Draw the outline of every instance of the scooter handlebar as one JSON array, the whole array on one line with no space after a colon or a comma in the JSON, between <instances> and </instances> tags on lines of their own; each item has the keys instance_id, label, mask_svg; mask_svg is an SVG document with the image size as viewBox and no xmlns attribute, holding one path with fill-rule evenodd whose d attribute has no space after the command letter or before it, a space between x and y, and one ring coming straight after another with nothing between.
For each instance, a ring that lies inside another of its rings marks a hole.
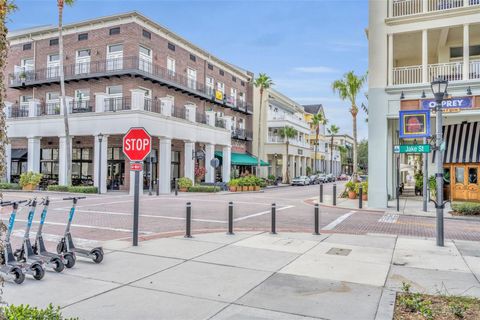
<instances>
[{"instance_id":1,"label":"scooter handlebar","mask_svg":"<svg viewBox=\"0 0 480 320\"><path fill-rule=\"evenodd\" d=\"M81 197L68 197L62 199L64 200L75 200L84 199L87 197L83 196Z\"/></svg>"},{"instance_id":2,"label":"scooter handlebar","mask_svg":"<svg viewBox=\"0 0 480 320\"><path fill-rule=\"evenodd\" d=\"M18 201L12 201L0 202L0 206L4 207L5 206L10 206L15 204L19 204L27 202L29 200L20 200Z\"/></svg>"}]
</instances>

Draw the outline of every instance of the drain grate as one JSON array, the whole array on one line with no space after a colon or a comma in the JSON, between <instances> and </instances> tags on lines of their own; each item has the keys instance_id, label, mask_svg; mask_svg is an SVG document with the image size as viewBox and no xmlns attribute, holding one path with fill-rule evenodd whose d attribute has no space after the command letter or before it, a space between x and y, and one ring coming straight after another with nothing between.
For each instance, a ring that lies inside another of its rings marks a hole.
<instances>
[{"instance_id":1,"label":"drain grate","mask_svg":"<svg viewBox=\"0 0 480 320\"><path fill-rule=\"evenodd\" d=\"M351 252L353 250L349 249L338 248L333 247L326 253L332 255L348 256Z\"/></svg>"}]
</instances>

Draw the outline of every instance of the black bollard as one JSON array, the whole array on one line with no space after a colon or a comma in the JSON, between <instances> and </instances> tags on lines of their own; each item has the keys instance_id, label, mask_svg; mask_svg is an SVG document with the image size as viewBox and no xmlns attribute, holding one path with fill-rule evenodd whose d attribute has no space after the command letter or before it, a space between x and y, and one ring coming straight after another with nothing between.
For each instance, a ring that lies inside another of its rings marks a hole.
<instances>
[{"instance_id":1,"label":"black bollard","mask_svg":"<svg viewBox=\"0 0 480 320\"><path fill-rule=\"evenodd\" d=\"M191 202L187 202L186 207L186 231L185 238L191 238Z\"/></svg>"},{"instance_id":2,"label":"black bollard","mask_svg":"<svg viewBox=\"0 0 480 320\"><path fill-rule=\"evenodd\" d=\"M159 179L157 179L156 186L156 195L159 196Z\"/></svg>"},{"instance_id":3,"label":"black bollard","mask_svg":"<svg viewBox=\"0 0 480 320\"><path fill-rule=\"evenodd\" d=\"M178 179L176 178L174 178L174 182L175 196L178 196Z\"/></svg>"},{"instance_id":4,"label":"black bollard","mask_svg":"<svg viewBox=\"0 0 480 320\"><path fill-rule=\"evenodd\" d=\"M314 224L315 222L314 231L314 235L320 235L319 230L319 204L315 204L314 211Z\"/></svg>"},{"instance_id":5,"label":"black bollard","mask_svg":"<svg viewBox=\"0 0 480 320\"><path fill-rule=\"evenodd\" d=\"M323 203L323 182L320 182L320 193L319 202L322 203Z\"/></svg>"},{"instance_id":6,"label":"black bollard","mask_svg":"<svg viewBox=\"0 0 480 320\"><path fill-rule=\"evenodd\" d=\"M336 206L336 184L333 184L333 206Z\"/></svg>"},{"instance_id":7,"label":"black bollard","mask_svg":"<svg viewBox=\"0 0 480 320\"><path fill-rule=\"evenodd\" d=\"M359 187L359 209L362 209L362 197L363 189L361 185Z\"/></svg>"},{"instance_id":8,"label":"black bollard","mask_svg":"<svg viewBox=\"0 0 480 320\"><path fill-rule=\"evenodd\" d=\"M276 234L276 205L274 202L271 207L271 234Z\"/></svg>"},{"instance_id":9,"label":"black bollard","mask_svg":"<svg viewBox=\"0 0 480 320\"><path fill-rule=\"evenodd\" d=\"M234 234L233 229L233 202L229 202L228 213L228 235L232 235Z\"/></svg>"}]
</instances>

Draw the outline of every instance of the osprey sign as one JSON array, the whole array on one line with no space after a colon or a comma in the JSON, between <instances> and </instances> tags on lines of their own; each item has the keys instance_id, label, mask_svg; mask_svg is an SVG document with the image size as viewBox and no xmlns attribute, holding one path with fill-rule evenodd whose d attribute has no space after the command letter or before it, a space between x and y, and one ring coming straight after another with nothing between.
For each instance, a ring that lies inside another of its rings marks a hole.
<instances>
[{"instance_id":1,"label":"osprey sign","mask_svg":"<svg viewBox=\"0 0 480 320\"><path fill-rule=\"evenodd\" d=\"M442 103L442 108L444 109L448 109L452 108L457 109L468 109L473 107L473 98L471 97L456 97L451 99L443 100ZM421 101L423 111L424 110L429 110L435 108L437 102L433 99L427 99Z\"/></svg>"}]
</instances>

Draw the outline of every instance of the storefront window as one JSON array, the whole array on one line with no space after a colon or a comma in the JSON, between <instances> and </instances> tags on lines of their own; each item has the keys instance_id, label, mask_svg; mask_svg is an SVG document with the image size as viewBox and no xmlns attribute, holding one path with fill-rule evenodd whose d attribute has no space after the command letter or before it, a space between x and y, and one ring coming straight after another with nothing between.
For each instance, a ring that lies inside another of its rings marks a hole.
<instances>
[{"instance_id":1,"label":"storefront window","mask_svg":"<svg viewBox=\"0 0 480 320\"><path fill-rule=\"evenodd\" d=\"M40 184L48 184L46 185L58 183L58 175L59 171L58 164L58 149L50 148L41 149L40 171L43 175L43 180Z\"/></svg>"},{"instance_id":2,"label":"storefront window","mask_svg":"<svg viewBox=\"0 0 480 320\"><path fill-rule=\"evenodd\" d=\"M464 167L455 167L455 182L457 183L464 184Z\"/></svg>"},{"instance_id":3,"label":"storefront window","mask_svg":"<svg viewBox=\"0 0 480 320\"><path fill-rule=\"evenodd\" d=\"M469 168L468 171L468 175L469 183L472 184L477 184L477 177L478 177L477 173L477 168Z\"/></svg>"},{"instance_id":4,"label":"storefront window","mask_svg":"<svg viewBox=\"0 0 480 320\"><path fill-rule=\"evenodd\" d=\"M72 185L93 185L93 165L91 155L92 153L90 148L73 148L72 153Z\"/></svg>"}]
</instances>

